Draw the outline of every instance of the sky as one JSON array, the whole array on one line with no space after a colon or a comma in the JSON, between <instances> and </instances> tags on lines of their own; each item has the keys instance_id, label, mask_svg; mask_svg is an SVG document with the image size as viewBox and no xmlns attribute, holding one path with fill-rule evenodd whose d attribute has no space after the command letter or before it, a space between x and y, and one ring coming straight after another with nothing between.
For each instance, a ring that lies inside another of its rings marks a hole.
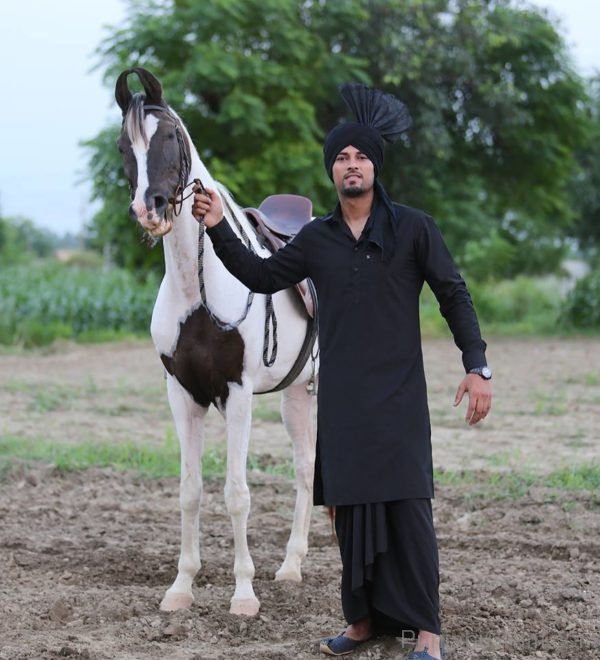
<instances>
[{"instance_id":1,"label":"sky","mask_svg":"<svg viewBox=\"0 0 600 660\"><path fill-rule=\"evenodd\" d=\"M93 51L108 34L107 26L118 27L125 18L125 3L119 0L0 0L0 194L0 215L7 217L24 216L60 235L67 232L78 233L93 216L94 208L89 201L91 186L85 179L86 153L79 142L92 138L104 127L120 120L120 113L113 99L113 89L102 85L102 70L92 70L99 62ZM561 22L563 34L579 73L587 75L600 71L600 41L597 30L600 20L600 0L535 0L532 4L548 8Z\"/></svg>"}]
</instances>

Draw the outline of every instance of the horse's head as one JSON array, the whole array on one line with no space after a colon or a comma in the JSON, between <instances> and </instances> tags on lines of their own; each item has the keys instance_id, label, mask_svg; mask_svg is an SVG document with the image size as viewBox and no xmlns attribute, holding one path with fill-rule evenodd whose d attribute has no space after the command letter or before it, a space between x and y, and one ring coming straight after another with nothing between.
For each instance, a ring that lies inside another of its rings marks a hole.
<instances>
[{"instance_id":1,"label":"horse's head","mask_svg":"<svg viewBox=\"0 0 600 660\"><path fill-rule=\"evenodd\" d=\"M162 98L162 87L158 79L145 69L138 67L122 71L115 86L115 97L123 115L123 122L117 145L123 156L124 170L129 182L132 201L129 208L130 215L149 233L155 237L165 235L172 227L172 212L177 198L186 186L190 170L190 147L179 119ZM144 93L131 94L126 79L131 72L137 74L144 88Z\"/></svg>"}]
</instances>

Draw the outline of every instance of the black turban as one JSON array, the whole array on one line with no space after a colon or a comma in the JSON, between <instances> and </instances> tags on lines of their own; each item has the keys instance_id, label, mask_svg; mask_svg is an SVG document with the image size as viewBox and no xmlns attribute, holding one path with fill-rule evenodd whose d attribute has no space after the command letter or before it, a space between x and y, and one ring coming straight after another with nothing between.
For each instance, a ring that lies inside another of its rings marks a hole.
<instances>
[{"instance_id":1,"label":"black turban","mask_svg":"<svg viewBox=\"0 0 600 660\"><path fill-rule=\"evenodd\" d=\"M375 177L377 177L383 165L384 157L384 140L376 129L364 124L353 122L345 122L332 129L327 136L323 147L325 168L331 180L332 178L332 168L338 154L346 147L351 145L367 156L374 164Z\"/></svg>"},{"instance_id":2,"label":"black turban","mask_svg":"<svg viewBox=\"0 0 600 660\"><path fill-rule=\"evenodd\" d=\"M335 159L339 152L348 146L353 146L367 156L373 163L376 178L382 168L384 159L384 141L393 142L411 125L411 118L406 105L392 95L371 89L361 84L349 83L341 87L341 94L349 109L354 112L357 121L341 123L332 129L327 136L323 148L325 169L332 180L332 170Z\"/></svg>"}]
</instances>

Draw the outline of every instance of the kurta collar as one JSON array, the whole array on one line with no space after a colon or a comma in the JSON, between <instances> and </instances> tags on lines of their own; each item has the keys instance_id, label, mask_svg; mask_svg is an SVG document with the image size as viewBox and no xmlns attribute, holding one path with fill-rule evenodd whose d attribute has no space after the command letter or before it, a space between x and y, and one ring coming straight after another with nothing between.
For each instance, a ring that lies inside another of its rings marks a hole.
<instances>
[{"instance_id":1,"label":"kurta collar","mask_svg":"<svg viewBox=\"0 0 600 660\"><path fill-rule=\"evenodd\" d=\"M387 261L392 256L396 237L396 218L390 201L382 185L378 181L375 184L375 192L373 204L369 218L364 228L363 233L367 241L376 245L381 249L383 261ZM339 202L334 209L324 220L336 223L341 225L344 221L341 210L341 206Z\"/></svg>"}]
</instances>

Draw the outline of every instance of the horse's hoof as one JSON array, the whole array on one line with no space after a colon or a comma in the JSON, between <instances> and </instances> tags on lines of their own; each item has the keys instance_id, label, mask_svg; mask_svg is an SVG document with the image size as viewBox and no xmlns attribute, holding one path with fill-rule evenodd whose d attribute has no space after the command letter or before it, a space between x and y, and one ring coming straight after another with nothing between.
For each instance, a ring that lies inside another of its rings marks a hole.
<instances>
[{"instance_id":1,"label":"horse's hoof","mask_svg":"<svg viewBox=\"0 0 600 660\"><path fill-rule=\"evenodd\" d=\"M169 593L167 592L160 604L160 611L170 612L184 609L188 609L192 606L194 599L191 594L181 593Z\"/></svg>"},{"instance_id":2,"label":"horse's hoof","mask_svg":"<svg viewBox=\"0 0 600 660\"><path fill-rule=\"evenodd\" d=\"M287 581L297 583L302 583L302 576L299 570L290 569L283 566L276 572L275 577L275 581Z\"/></svg>"},{"instance_id":3,"label":"horse's hoof","mask_svg":"<svg viewBox=\"0 0 600 660\"><path fill-rule=\"evenodd\" d=\"M260 606L259 600L255 598L237 599L232 597L230 611L231 614L248 616L255 616L259 612Z\"/></svg>"}]
</instances>

